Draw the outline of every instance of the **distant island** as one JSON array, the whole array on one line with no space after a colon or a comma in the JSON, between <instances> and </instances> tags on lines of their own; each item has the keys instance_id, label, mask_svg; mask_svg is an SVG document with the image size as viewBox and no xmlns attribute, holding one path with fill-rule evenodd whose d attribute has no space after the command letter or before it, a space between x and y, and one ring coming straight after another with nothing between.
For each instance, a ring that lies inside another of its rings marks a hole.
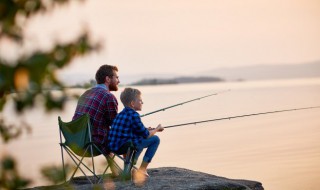
<instances>
[{"instance_id":1,"label":"distant island","mask_svg":"<svg viewBox=\"0 0 320 190\"><path fill-rule=\"evenodd\" d=\"M221 78L217 77L175 77L177 78L173 78L167 79L159 78L143 79L133 83L130 84L133 85L156 85L173 84L192 83L196 83L211 82L220 82L225 81Z\"/></svg>"},{"instance_id":2,"label":"distant island","mask_svg":"<svg viewBox=\"0 0 320 190\"><path fill-rule=\"evenodd\" d=\"M253 65L234 67L225 67L221 68L207 69L201 72L197 72L192 75L184 77L178 77L182 75L181 73L158 72L154 73L142 73L120 74L120 84L129 85L150 85L173 84L185 83L183 80L187 78L186 83L207 82L234 81L243 81L264 80L285 79L310 78L316 78L320 77L320 60L317 61L292 64L275 64ZM94 85L95 81L90 73L82 73L78 74L66 74L61 77L68 87L86 87Z\"/></svg>"}]
</instances>

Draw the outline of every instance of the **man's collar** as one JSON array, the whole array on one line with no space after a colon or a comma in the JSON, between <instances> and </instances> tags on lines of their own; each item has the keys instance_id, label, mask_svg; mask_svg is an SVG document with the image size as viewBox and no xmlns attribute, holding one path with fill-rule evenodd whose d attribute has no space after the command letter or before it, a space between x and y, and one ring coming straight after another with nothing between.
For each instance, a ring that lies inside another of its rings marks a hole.
<instances>
[{"instance_id":1,"label":"man's collar","mask_svg":"<svg viewBox=\"0 0 320 190\"><path fill-rule=\"evenodd\" d=\"M96 84L96 86L94 87L102 88L109 91L108 87L104 84Z\"/></svg>"}]
</instances>

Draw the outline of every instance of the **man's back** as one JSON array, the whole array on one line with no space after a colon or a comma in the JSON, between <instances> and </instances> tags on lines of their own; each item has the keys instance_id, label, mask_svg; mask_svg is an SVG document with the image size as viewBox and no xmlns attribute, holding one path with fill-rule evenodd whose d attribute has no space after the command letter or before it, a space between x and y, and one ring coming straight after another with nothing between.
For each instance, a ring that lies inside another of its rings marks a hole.
<instances>
[{"instance_id":1,"label":"man's back","mask_svg":"<svg viewBox=\"0 0 320 190\"><path fill-rule=\"evenodd\" d=\"M79 99L75 113L73 117L73 120L77 118L86 113L90 114L90 119L92 126L92 131L93 141L99 144L106 144L107 142L108 131L113 120L116 116L118 111L118 103L114 95L110 93L108 89L100 86L97 86L93 88L86 91Z\"/></svg>"}]
</instances>

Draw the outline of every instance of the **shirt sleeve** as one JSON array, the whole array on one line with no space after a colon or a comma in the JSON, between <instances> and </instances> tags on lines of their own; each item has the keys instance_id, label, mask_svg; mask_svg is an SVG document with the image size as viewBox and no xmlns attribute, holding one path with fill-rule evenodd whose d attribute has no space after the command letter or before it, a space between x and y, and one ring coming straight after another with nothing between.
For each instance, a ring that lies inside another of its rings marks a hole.
<instances>
[{"instance_id":1,"label":"shirt sleeve","mask_svg":"<svg viewBox=\"0 0 320 190\"><path fill-rule=\"evenodd\" d=\"M140 117L138 113L134 113L132 116L132 121L133 133L134 133L139 136L141 136L146 139L147 137L148 139L149 133L149 132L142 122Z\"/></svg>"}]
</instances>

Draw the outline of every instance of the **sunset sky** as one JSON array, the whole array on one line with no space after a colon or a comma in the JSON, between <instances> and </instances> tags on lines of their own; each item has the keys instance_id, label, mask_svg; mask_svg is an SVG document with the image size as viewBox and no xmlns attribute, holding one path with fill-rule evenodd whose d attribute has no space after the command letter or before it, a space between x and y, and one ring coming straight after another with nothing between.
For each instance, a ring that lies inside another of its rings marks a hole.
<instances>
[{"instance_id":1,"label":"sunset sky","mask_svg":"<svg viewBox=\"0 0 320 190\"><path fill-rule=\"evenodd\" d=\"M87 28L91 33L93 39L101 42L104 47L102 51L93 54L83 59L77 60L62 72L61 76L72 81L88 80L93 77L95 72L100 65L105 64L117 65L119 69L120 79L126 82L130 76L152 74L165 74L192 75L216 68L227 67L234 67L263 64L292 64L316 61L320 60L320 0L314 0L163 0L159 1L147 0L121 0L117 1L103 0L87 0L82 3L73 2L67 6L64 6L45 16L39 16L29 22L26 34L31 42L25 47L38 47L47 48L55 41L66 41L71 39L83 29Z\"/></svg>"}]
</instances>

